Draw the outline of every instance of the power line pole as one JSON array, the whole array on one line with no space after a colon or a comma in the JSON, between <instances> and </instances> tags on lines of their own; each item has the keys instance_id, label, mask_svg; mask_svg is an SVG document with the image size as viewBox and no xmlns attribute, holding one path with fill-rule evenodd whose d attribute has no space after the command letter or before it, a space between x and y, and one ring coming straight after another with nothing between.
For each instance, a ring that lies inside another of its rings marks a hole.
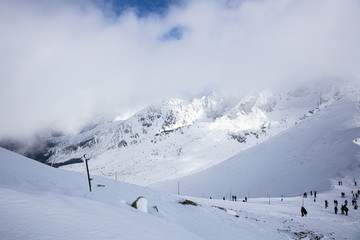
<instances>
[{"instance_id":1,"label":"power line pole","mask_svg":"<svg viewBox=\"0 0 360 240\"><path fill-rule=\"evenodd\" d=\"M83 155L83 156L85 160L86 167L88 180L89 185L89 189L91 193L92 192L91 187L91 180L89 172L88 164L88 160L91 158L86 158L86 154Z\"/></svg>"}]
</instances>

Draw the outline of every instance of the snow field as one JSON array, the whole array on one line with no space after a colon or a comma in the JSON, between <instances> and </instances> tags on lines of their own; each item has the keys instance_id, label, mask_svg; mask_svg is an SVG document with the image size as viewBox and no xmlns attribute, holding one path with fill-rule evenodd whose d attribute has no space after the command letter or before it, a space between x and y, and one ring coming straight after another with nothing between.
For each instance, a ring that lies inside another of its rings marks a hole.
<instances>
[{"instance_id":1,"label":"snow field","mask_svg":"<svg viewBox=\"0 0 360 240\"><path fill-rule=\"evenodd\" d=\"M247 203L172 195L158 192L148 188L127 184L96 176L92 182L93 192L89 192L85 175L52 168L0 148L0 159L2 168L0 170L0 239L141 239L225 239L229 238L240 239L313 239L319 238L330 239L358 239L360 232L358 227L360 214L359 210L353 210L350 205L349 216L333 213L333 200L338 199L340 205L344 199L340 198L340 192L346 192L346 196L351 205L350 192L356 189L352 181L353 177L360 178L359 168L351 169L341 174L345 176L334 180L331 189L325 192L318 192L316 203L310 196L304 200L309 214L305 217L300 216L301 197L285 197L283 202L278 198L270 198L270 206L268 198L249 198ZM138 196L144 196L148 201L148 213L144 213L129 206ZM184 205L178 203L185 199L190 199L200 206ZM325 210L324 205L325 198L329 201L329 208ZM340 178L343 182L342 186L335 185ZM104 184L106 187L96 187L97 184Z\"/></svg>"}]
</instances>

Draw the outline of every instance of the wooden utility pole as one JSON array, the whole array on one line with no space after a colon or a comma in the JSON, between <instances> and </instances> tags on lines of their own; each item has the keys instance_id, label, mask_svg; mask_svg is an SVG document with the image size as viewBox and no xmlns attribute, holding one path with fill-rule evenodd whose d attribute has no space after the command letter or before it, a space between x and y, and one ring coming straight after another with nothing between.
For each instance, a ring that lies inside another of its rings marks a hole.
<instances>
[{"instance_id":1,"label":"wooden utility pole","mask_svg":"<svg viewBox=\"0 0 360 240\"><path fill-rule=\"evenodd\" d=\"M83 155L83 156L85 160L86 167L88 180L89 185L89 189L91 193L92 192L91 187L91 179L89 174L88 161L90 158L86 158L86 154Z\"/></svg>"}]
</instances>

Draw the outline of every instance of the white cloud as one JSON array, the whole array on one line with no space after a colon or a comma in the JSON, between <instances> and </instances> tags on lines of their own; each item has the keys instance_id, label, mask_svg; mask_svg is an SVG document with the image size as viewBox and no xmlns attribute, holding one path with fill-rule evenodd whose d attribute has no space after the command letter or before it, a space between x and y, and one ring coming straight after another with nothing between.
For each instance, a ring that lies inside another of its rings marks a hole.
<instances>
[{"instance_id":1,"label":"white cloud","mask_svg":"<svg viewBox=\"0 0 360 240\"><path fill-rule=\"evenodd\" d=\"M356 0L312 0L222 1L190 1L182 7L172 7L166 16L160 17L153 15L139 19L130 11L117 18L110 18L88 0L56 1L24 1L0 1L0 105L0 136L26 135L43 128L55 128L74 133L86 122L97 114L105 114L117 109L128 111L149 102L186 93L197 93L209 86L216 86L225 92L242 93L250 88L275 86L296 79L311 79L324 76L339 75L360 71L360 2ZM177 26L183 29L182 38L162 42L161 37Z\"/></svg>"}]
</instances>

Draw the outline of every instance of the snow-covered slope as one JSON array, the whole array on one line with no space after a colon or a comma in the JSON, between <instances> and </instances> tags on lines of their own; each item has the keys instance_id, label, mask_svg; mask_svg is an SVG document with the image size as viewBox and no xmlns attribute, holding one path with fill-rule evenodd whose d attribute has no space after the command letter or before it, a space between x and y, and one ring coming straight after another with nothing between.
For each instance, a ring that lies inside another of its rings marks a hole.
<instances>
[{"instance_id":1,"label":"snow-covered slope","mask_svg":"<svg viewBox=\"0 0 360 240\"><path fill-rule=\"evenodd\" d=\"M187 215L193 208L177 204L182 198L157 193L144 188L100 178L94 178L93 186L98 183L105 184L105 187L94 187L93 193L89 193L85 175L52 168L4 150L0 148L0 159L2 167L0 171L0 210L1 214L0 223L0 239L7 239L204 239L210 233L196 234L188 230L182 225L191 224L195 226L196 220ZM140 195L145 196L149 201L149 214L141 212L129 206ZM213 225L217 224L216 216L204 209L199 209L197 214L192 215L197 217L202 216ZM229 231L236 235L236 230L232 227L227 227L223 225ZM159 212L154 209L153 205L157 205ZM214 236L220 236L216 232Z\"/></svg>"},{"instance_id":2,"label":"snow-covered slope","mask_svg":"<svg viewBox=\"0 0 360 240\"><path fill-rule=\"evenodd\" d=\"M61 164L70 160L81 162L80 158L84 153L91 157L90 164L91 173L119 179L131 183L147 185L173 178L177 178L196 173L218 164L243 151L267 140L288 129L292 128L311 117L316 118L327 107L346 97L353 99L359 91L358 84L334 81L333 83L306 85L291 90L279 92L263 91L255 91L237 101L227 99L223 96L213 93L207 96L188 100L176 99L149 106L138 112L128 119L120 121L104 121L86 129L76 136L67 136L55 137L49 140L51 147L47 150L52 154L47 163ZM62 168L81 172L85 172L84 164L80 163L62 166ZM337 114L337 110L329 114L329 118Z\"/></svg>"},{"instance_id":3,"label":"snow-covered slope","mask_svg":"<svg viewBox=\"0 0 360 240\"><path fill-rule=\"evenodd\" d=\"M341 205L344 199L340 199L340 192L345 192L347 201L351 201L351 191L356 190L352 182L354 174L359 177L359 168L352 171L343 180L343 186L335 186L330 192L318 192L317 202L313 202L311 198L305 199L304 204L308 211L308 217L300 217L300 208L302 201L301 197L285 198L283 202L278 198L271 198L271 205L268 198L257 199L249 198L247 203L226 201L215 199L204 199L163 194L144 187L127 184L96 176L92 180L93 191L89 193L86 175L50 167L0 148L0 239L12 240L19 239L33 240L46 239L125 239L231 239L316 239L326 238L345 239L358 239L360 232L358 227L360 214L359 210L353 210L350 205L349 216L333 213L331 201L329 209L324 209L323 204L324 199L338 199ZM129 205L139 196L144 196L148 201L148 213L140 212ZM178 204L188 198L199 205L196 206ZM106 187L95 187L98 183Z\"/></svg>"},{"instance_id":4,"label":"snow-covered slope","mask_svg":"<svg viewBox=\"0 0 360 240\"><path fill-rule=\"evenodd\" d=\"M296 195L311 188L321 190L330 188L330 179L341 176L341 171L357 167L360 160L360 148L352 142L360 133L360 105L359 101L353 101L353 97L344 97L336 102L293 127L262 143L238 154L226 161L213 167L194 175L153 185L155 188L171 192L177 192L178 181L180 185L182 194L194 196L206 196L221 197L226 195L231 189L232 193L244 196L265 196L269 193L273 196L288 195Z\"/></svg>"}]
</instances>

